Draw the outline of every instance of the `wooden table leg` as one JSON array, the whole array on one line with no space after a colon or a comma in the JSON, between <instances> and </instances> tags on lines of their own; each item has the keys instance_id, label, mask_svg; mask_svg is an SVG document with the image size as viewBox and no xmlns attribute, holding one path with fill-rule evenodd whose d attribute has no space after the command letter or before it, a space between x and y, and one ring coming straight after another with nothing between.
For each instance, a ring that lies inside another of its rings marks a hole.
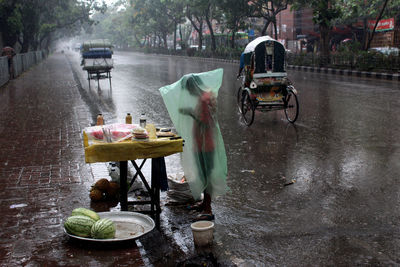
<instances>
[{"instance_id":1,"label":"wooden table leg","mask_svg":"<svg viewBox=\"0 0 400 267\"><path fill-rule=\"evenodd\" d=\"M127 179L127 170L128 166L127 161L120 161L120 201L121 211L127 211L128 209L128 203L127 205L128 200L128 196Z\"/></svg>"},{"instance_id":2,"label":"wooden table leg","mask_svg":"<svg viewBox=\"0 0 400 267\"><path fill-rule=\"evenodd\" d=\"M153 195L151 207L152 214L154 214L154 217L157 229L160 229L160 215L161 211L160 202L160 193L161 185L160 181L161 177L161 166L163 162L163 158L153 158L152 161L151 183L151 187Z\"/></svg>"},{"instance_id":3,"label":"wooden table leg","mask_svg":"<svg viewBox=\"0 0 400 267\"><path fill-rule=\"evenodd\" d=\"M160 230L160 215L161 211L160 202L160 197L161 183L160 181L162 173L161 167L165 165L163 158L152 158L151 183L150 188L145 181L143 174L141 173L141 169L133 162L134 165L138 174L142 179L146 186L149 190L151 200L150 202L151 208L150 213L155 220L156 228ZM121 211L128 211L128 197L127 174L128 166L127 161L120 161L120 199Z\"/></svg>"}]
</instances>

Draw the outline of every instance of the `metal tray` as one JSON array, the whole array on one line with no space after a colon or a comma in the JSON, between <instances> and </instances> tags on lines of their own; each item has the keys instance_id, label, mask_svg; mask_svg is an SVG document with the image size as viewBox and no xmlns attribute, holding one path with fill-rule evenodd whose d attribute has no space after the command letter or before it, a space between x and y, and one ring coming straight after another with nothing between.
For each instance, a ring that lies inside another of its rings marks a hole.
<instances>
[{"instance_id":1,"label":"metal tray","mask_svg":"<svg viewBox=\"0 0 400 267\"><path fill-rule=\"evenodd\" d=\"M111 239L97 239L82 237L70 234L66 232L65 227L64 230L65 233L72 238L82 240L98 242L118 242L122 241L133 240L153 230L155 226L155 224L152 218L146 215L139 213L135 212L123 211L115 211L113 212L98 212L97 214L102 218L108 218L112 220L115 224L116 230L115 238Z\"/></svg>"}]
</instances>

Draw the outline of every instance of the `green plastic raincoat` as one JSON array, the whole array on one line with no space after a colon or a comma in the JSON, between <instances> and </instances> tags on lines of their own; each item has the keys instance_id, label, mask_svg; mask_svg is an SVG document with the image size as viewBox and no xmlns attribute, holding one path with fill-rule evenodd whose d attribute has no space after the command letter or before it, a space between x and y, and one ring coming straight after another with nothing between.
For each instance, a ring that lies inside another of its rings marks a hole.
<instances>
[{"instance_id":1,"label":"green plastic raincoat","mask_svg":"<svg viewBox=\"0 0 400 267\"><path fill-rule=\"evenodd\" d=\"M222 83L223 73L223 69L217 69L212 71L185 75L178 81L170 85L165 86L159 89L172 121L178 133L185 141L182 158L182 165L193 196L196 200L200 199L202 193L205 191L213 197L226 193L228 189L226 182L227 172L227 162L224 144L217 118L217 99L219 89Z\"/></svg>"}]
</instances>

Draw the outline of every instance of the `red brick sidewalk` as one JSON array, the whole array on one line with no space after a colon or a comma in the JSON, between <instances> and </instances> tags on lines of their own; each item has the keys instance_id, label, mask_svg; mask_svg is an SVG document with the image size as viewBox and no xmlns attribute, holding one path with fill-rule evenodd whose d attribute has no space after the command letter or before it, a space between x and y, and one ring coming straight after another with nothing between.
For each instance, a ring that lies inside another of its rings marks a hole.
<instances>
[{"instance_id":1,"label":"red brick sidewalk","mask_svg":"<svg viewBox=\"0 0 400 267\"><path fill-rule=\"evenodd\" d=\"M72 209L80 206L90 208L90 200L87 192L94 181L92 166L85 163L81 133L83 128L91 124L91 114L81 98L68 63L63 54L55 54L14 80L0 88L1 105L0 110L0 199L1 203L0 210L1 217L0 222L0 266L114 266L118 265L140 266L144 265L135 243L111 250L96 246L72 242L63 232L62 222L70 213Z\"/></svg>"}]
</instances>

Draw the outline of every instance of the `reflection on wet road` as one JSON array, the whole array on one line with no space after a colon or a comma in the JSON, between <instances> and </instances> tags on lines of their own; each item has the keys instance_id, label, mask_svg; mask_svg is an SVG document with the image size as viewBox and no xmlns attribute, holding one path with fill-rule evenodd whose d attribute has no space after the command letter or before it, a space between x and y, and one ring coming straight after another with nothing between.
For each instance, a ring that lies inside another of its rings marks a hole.
<instances>
[{"instance_id":1,"label":"reflection on wet road","mask_svg":"<svg viewBox=\"0 0 400 267\"><path fill-rule=\"evenodd\" d=\"M136 122L141 112L147 113L148 121L160 126L171 126L171 122L158 90L162 86L173 83L186 73L208 71L220 67L224 67L224 79L218 100L219 107L218 114L228 158L228 183L232 192L213 201L216 224L214 254L243 266L268 264L293 266L298 265L314 265L395 264L400 262L399 243L399 209L400 145L400 92L399 83L395 82L324 74L289 71L288 75L299 93L300 113L295 125L288 123L283 112L256 113L253 125L247 128L241 120L235 103L237 65L229 63L198 61L181 58L147 55L117 51L114 56L115 66L112 72L112 89L106 80L100 82L100 89L93 85L89 91L83 76L82 81L93 102L109 122L122 121L127 112L131 112ZM180 171L179 156L168 157L168 173ZM285 186L292 179L295 183Z\"/></svg>"}]
</instances>

